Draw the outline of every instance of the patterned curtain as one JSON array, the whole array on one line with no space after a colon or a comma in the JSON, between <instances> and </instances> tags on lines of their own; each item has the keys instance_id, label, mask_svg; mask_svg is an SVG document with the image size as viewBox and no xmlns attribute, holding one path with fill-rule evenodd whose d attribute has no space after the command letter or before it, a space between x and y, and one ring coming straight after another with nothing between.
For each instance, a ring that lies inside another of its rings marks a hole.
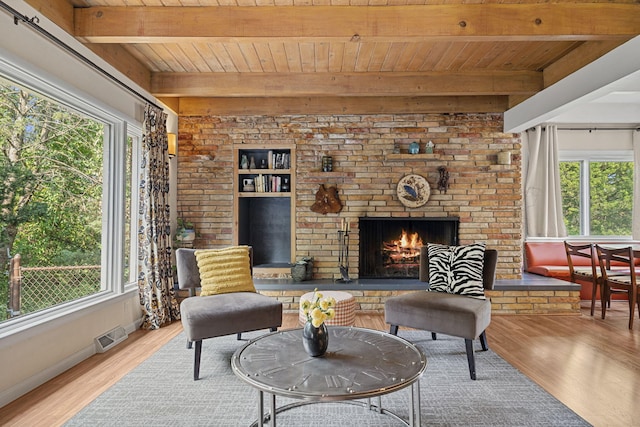
<instances>
[{"instance_id":1,"label":"patterned curtain","mask_svg":"<svg viewBox=\"0 0 640 427\"><path fill-rule=\"evenodd\" d=\"M143 329L157 329L167 323L181 318L173 286L171 259L171 240L169 194L169 168L167 148L166 115L161 109L151 105L146 105L144 117L144 131L142 143L138 236L138 284L140 301L144 314Z\"/></svg>"}]
</instances>

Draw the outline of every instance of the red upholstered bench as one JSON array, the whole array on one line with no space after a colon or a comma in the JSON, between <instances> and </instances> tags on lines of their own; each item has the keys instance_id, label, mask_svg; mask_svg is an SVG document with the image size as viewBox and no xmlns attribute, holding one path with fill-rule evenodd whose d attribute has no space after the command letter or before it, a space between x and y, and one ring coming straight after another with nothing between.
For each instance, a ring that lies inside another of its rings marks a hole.
<instances>
[{"instance_id":1,"label":"red upholstered bench","mask_svg":"<svg viewBox=\"0 0 640 427\"><path fill-rule=\"evenodd\" d=\"M525 271L531 273L563 280L570 281L570 271L568 266L566 253L563 241L551 241L547 242L525 242ZM591 300L592 285L583 283L580 295L582 300ZM573 257L574 268L583 266L590 267L590 260L582 257ZM613 299L626 299L625 295L614 295ZM616 264L612 262L612 267L615 268ZM640 259L636 262L640 266ZM620 245L620 242L615 243Z\"/></svg>"},{"instance_id":2,"label":"red upholstered bench","mask_svg":"<svg viewBox=\"0 0 640 427\"><path fill-rule=\"evenodd\" d=\"M525 271L530 273L570 281L570 273L565 250L564 242L525 242ZM581 257L576 257L574 260L574 266L590 266L589 260Z\"/></svg>"}]
</instances>

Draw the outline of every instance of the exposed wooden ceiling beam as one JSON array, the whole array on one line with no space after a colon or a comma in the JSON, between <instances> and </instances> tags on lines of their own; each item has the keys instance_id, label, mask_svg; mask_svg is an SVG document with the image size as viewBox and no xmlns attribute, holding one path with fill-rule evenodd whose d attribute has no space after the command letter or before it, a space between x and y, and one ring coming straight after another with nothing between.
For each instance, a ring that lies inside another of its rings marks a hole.
<instances>
[{"instance_id":1,"label":"exposed wooden ceiling beam","mask_svg":"<svg viewBox=\"0 0 640 427\"><path fill-rule=\"evenodd\" d=\"M151 92L157 97L254 97L347 96L460 96L483 95L533 94L543 88L542 73L523 71L508 72L492 71L493 72L425 73L236 73L156 73L151 76Z\"/></svg>"},{"instance_id":2,"label":"exposed wooden ceiling beam","mask_svg":"<svg viewBox=\"0 0 640 427\"><path fill-rule=\"evenodd\" d=\"M176 112L181 116L224 115L305 114L377 114L410 113L441 113L492 112L497 113L504 112L507 108L507 96L454 96L448 97L432 96L430 97L306 97L294 98L288 97L252 98L160 98L161 102L166 102L176 108L175 99L179 99Z\"/></svg>"},{"instance_id":3,"label":"exposed wooden ceiling beam","mask_svg":"<svg viewBox=\"0 0 640 427\"><path fill-rule=\"evenodd\" d=\"M445 39L485 41L500 40L573 40L612 39L640 34L640 8L635 4L590 3L573 3L423 5L366 7L344 6L184 7L95 7L75 9L75 36L86 42L97 43L169 43L190 42L212 38L220 41L297 40L384 41L407 41L411 39Z\"/></svg>"},{"instance_id":4,"label":"exposed wooden ceiling beam","mask_svg":"<svg viewBox=\"0 0 640 427\"><path fill-rule=\"evenodd\" d=\"M622 41L593 41L586 42L552 64L544 69L544 87L548 87L577 70L594 61L603 55L609 52L624 42Z\"/></svg>"},{"instance_id":5,"label":"exposed wooden ceiling beam","mask_svg":"<svg viewBox=\"0 0 640 427\"><path fill-rule=\"evenodd\" d=\"M136 59L120 45L94 44L88 44L87 47L143 88L149 90L151 72L147 68ZM73 34L74 28L74 10L73 5L66 0L25 0L29 5L44 15L50 20L69 34Z\"/></svg>"},{"instance_id":6,"label":"exposed wooden ceiling beam","mask_svg":"<svg viewBox=\"0 0 640 427\"><path fill-rule=\"evenodd\" d=\"M151 80L151 72L125 49L121 45L109 44L88 44L87 47L118 70L145 90L149 91Z\"/></svg>"}]
</instances>

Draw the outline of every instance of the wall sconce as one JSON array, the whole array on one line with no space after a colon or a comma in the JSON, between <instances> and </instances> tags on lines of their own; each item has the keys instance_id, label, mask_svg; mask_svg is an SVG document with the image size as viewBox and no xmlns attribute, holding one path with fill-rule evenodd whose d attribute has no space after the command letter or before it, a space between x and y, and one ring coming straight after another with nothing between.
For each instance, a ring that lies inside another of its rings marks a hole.
<instances>
[{"instance_id":1,"label":"wall sconce","mask_svg":"<svg viewBox=\"0 0 640 427\"><path fill-rule=\"evenodd\" d=\"M168 146L168 154L170 158L172 158L176 156L177 152L177 134L173 133L169 133L167 134Z\"/></svg>"},{"instance_id":2,"label":"wall sconce","mask_svg":"<svg viewBox=\"0 0 640 427\"><path fill-rule=\"evenodd\" d=\"M497 163L501 165L510 165L512 160L512 155L511 151L502 151L497 153Z\"/></svg>"}]
</instances>

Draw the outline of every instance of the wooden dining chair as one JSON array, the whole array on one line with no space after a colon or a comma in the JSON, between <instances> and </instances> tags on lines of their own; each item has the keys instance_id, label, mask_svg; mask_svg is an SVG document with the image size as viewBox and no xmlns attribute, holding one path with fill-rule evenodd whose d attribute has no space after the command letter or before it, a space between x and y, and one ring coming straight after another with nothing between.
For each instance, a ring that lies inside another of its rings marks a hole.
<instances>
[{"instance_id":1,"label":"wooden dining chair","mask_svg":"<svg viewBox=\"0 0 640 427\"><path fill-rule=\"evenodd\" d=\"M595 249L592 243L576 245L564 241L568 264L570 272L570 278L571 282L576 283L586 282L592 284L592 290L590 314L594 316L596 296L600 287L600 296L603 305L606 301L603 296L602 287L602 277L596 264ZM574 257L588 259L588 265L574 265Z\"/></svg>"},{"instance_id":2,"label":"wooden dining chair","mask_svg":"<svg viewBox=\"0 0 640 427\"><path fill-rule=\"evenodd\" d=\"M599 261L600 269L602 276L603 301L609 300L612 291L621 291L627 293L630 313L629 322L629 329L633 328L635 306L638 305L639 315L640 313L640 302L638 299L638 285L636 275L634 254L632 246L617 248L610 248L601 246L596 244L596 251ZM624 265L626 274L621 276L618 272L614 275L609 274L612 261ZM606 305L602 303L602 318L604 319L606 315Z\"/></svg>"}]
</instances>

